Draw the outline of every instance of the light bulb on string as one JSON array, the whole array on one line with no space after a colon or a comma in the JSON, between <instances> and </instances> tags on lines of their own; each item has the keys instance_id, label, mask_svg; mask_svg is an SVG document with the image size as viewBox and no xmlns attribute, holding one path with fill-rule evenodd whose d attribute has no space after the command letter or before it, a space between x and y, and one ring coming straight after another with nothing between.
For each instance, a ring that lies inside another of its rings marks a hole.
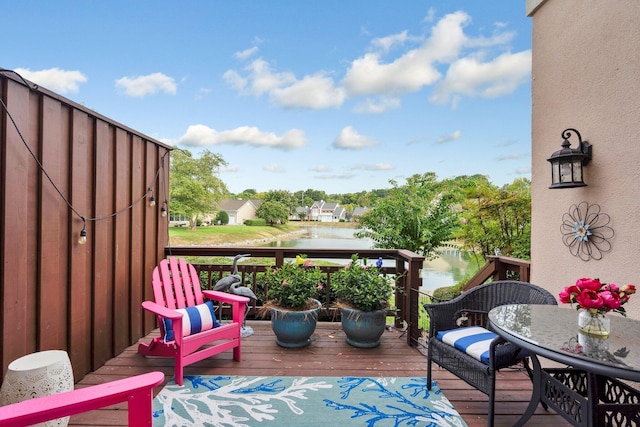
<instances>
[{"instance_id":1,"label":"light bulb on string","mask_svg":"<svg viewBox=\"0 0 640 427\"><path fill-rule=\"evenodd\" d=\"M165 200L162 205L161 210L161 215L162 217L166 217L167 215L167 210L168 202Z\"/></svg>"},{"instance_id":2,"label":"light bulb on string","mask_svg":"<svg viewBox=\"0 0 640 427\"><path fill-rule=\"evenodd\" d=\"M86 218L84 217L82 217L83 223L83 228L81 231L77 241L79 245L84 245L87 241L86 222Z\"/></svg>"},{"instance_id":3,"label":"light bulb on string","mask_svg":"<svg viewBox=\"0 0 640 427\"><path fill-rule=\"evenodd\" d=\"M148 190L151 194L149 201L149 206L152 207L156 206L156 202L155 198L153 194L153 190L154 189L150 188Z\"/></svg>"}]
</instances>

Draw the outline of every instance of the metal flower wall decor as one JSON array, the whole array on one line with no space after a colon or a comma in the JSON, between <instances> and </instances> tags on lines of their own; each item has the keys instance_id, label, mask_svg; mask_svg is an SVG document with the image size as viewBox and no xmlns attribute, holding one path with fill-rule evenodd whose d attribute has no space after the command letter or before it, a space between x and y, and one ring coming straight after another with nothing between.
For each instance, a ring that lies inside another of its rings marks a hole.
<instances>
[{"instance_id":1,"label":"metal flower wall decor","mask_svg":"<svg viewBox=\"0 0 640 427\"><path fill-rule=\"evenodd\" d=\"M598 260L602 259L603 253L611 251L611 245L610 241L615 235L614 230L608 226L611 220L609 215L601 212L601 207L597 204L588 204L585 200L577 205L572 205L568 212L564 213L562 219L561 232L563 236L563 242L569 249L572 255L578 257L584 261L588 261L591 259Z\"/></svg>"}]
</instances>

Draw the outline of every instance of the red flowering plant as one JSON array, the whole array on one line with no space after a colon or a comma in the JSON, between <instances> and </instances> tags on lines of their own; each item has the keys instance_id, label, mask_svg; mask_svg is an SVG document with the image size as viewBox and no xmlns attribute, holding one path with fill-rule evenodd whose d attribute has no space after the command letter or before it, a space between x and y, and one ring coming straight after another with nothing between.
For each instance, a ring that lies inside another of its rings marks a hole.
<instances>
[{"instance_id":1,"label":"red flowering plant","mask_svg":"<svg viewBox=\"0 0 640 427\"><path fill-rule=\"evenodd\" d=\"M578 309L586 309L594 313L602 314L614 311L626 316L626 310L621 306L628 301L631 295L636 292L636 286L629 284L620 287L613 283L602 283L599 279L585 278L581 278L577 280L575 285L569 286L559 293L559 300L563 303L572 304L576 304Z\"/></svg>"}]
</instances>

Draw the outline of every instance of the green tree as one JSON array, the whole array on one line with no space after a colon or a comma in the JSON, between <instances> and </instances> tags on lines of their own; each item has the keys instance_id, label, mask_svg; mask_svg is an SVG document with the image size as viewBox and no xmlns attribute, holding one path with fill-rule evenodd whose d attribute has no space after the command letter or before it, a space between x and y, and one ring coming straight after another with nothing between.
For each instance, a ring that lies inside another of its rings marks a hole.
<instances>
[{"instance_id":1,"label":"green tree","mask_svg":"<svg viewBox=\"0 0 640 427\"><path fill-rule=\"evenodd\" d=\"M374 246L378 248L401 248L410 250L430 258L435 257L437 248L444 242L452 238L452 234L458 225L457 213L453 209L453 193L447 189L442 183L438 182L434 173L427 173L422 175L414 175L407 179L406 185L400 186L394 181L390 181L392 187L388 192L387 197L381 198L376 201L373 207L358 219L356 237L369 238L374 241Z\"/></svg>"},{"instance_id":2,"label":"green tree","mask_svg":"<svg viewBox=\"0 0 640 427\"><path fill-rule=\"evenodd\" d=\"M485 259L489 255L500 254L523 259L530 259L531 213L531 184L529 180L524 178L517 179L511 184L500 188L483 179L471 177L464 187L466 197L462 205L461 227L455 236L464 242L465 249L476 252Z\"/></svg>"},{"instance_id":3,"label":"green tree","mask_svg":"<svg viewBox=\"0 0 640 427\"><path fill-rule=\"evenodd\" d=\"M290 210L284 203L277 201L270 200L272 201L265 201L260 205L256 211L256 217L264 219L268 223L272 225L279 223L285 224L288 220Z\"/></svg>"},{"instance_id":4,"label":"green tree","mask_svg":"<svg viewBox=\"0 0 640 427\"><path fill-rule=\"evenodd\" d=\"M295 213L296 208L299 204L299 199L296 198L295 195L288 191L284 190L271 190L266 193L263 198L264 202L276 202L280 203L285 206L289 210L287 215Z\"/></svg>"},{"instance_id":5,"label":"green tree","mask_svg":"<svg viewBox=\"0 0 640 427\"><path fill-rule=\"evenodd\" d=\"M238 199L247 200L252 200L257 198L257 191L254 189L245 189L244 191L236 195L237 200Z\"/></svg>"},{"instance_id":6,"label":"green tree","mask_svg":"<svg viewBox=\"0 0 640 427\"><path fill-rule=\"evenodd\" d=\"M170 195L171 203L170 207L173 214L181 215L190 218L190 228L195 229L199 216L214 211L218 202L227 196L228 192L226 185L216 176L220 167L227 164L221 156L204 149L199 158L194 158L191 152L181 149L177 149L171 152L170 179Z\"/></svg>"}]
</instances>

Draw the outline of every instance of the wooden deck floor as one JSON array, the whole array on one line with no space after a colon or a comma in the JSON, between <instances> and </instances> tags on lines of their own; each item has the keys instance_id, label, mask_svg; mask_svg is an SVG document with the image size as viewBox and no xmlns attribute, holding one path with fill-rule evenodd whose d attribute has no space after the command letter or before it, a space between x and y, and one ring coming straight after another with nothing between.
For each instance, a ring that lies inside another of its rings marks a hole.
<instances>
[{"instance_id":1,"label":"wooden deck floor","mask_svg":"<svg viewBox=\"0 0 640 427\"><path fill-rule=\"evenodd\" d=\"M340 323L319 322L312 344L304 349L284 349L277 346L269 321L251 321L247 323L255 330L254 335L243 339L242 362L234 362L229 351L185 368L185 374L291 376L426 376L426 358L419 349L407 346L405 338L399 331L391 330L385 332L381 346L374 349L357 349L346 344ZM137 345L133 345L96 371L85 376L76 386L80 387L111 381L155 370L162 371L168 381L173 375L172 361L167 359L146 359L137 353ZM525 410L531 394L531 383L523 372L516 370L507 370L500 373L497 383L496 426L511 426ZM435 365L434 379L470 427L486 426L487 397ZM73 416L70 422L71 426L127 426L126 404L121 404L100 410ZM551 410L547 412L540 406L527 426L563 426L568 424ZM160 392L160 386L154 392Z\"/></svg>"}]
</instances>

